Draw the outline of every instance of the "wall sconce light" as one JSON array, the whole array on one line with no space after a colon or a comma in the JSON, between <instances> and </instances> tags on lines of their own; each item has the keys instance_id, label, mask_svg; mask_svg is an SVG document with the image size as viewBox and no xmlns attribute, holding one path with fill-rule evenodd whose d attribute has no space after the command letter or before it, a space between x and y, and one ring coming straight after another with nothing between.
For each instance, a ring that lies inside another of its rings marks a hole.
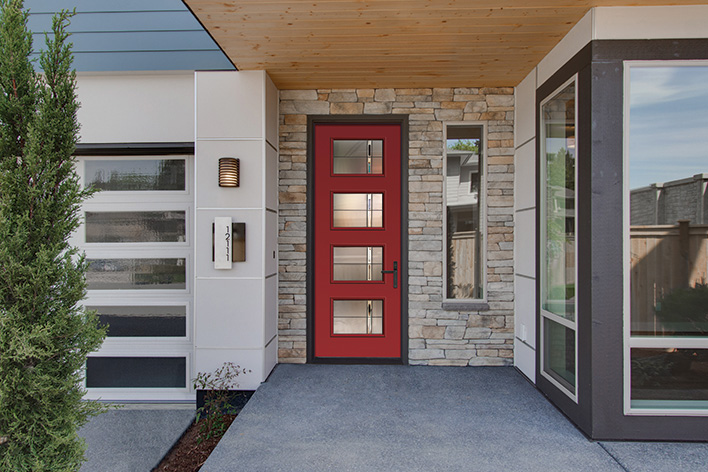
<instances>
[{"instance_id":1,"label":"wall sconce light","mask_svg":"<svg viewBox=\"0 0 708 472\"><path fill-rule=\"evenodd\" d=\"M240 171L240 159L228 157L219 158L219 187L239 187Z\"/></svg>"}]
</instances>

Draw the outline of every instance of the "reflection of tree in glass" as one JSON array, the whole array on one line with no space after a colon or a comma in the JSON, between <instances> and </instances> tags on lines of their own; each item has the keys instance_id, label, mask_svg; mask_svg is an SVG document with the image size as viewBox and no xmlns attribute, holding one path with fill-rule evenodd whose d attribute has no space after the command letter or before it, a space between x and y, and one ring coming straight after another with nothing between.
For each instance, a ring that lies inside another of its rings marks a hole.
<instances>
[{"instance_id":1,"label":"reflection of tree in glass","mask_svg":"<svg viewBox=\"0 0 708 472\"><path fill-rule=\"evenodd\" d=\"M466 139L462 139L452 140L448 140L447 150L469 151L478 154L479 152L479 140Z\"/></svg>"},{"instance_id":2,"label":"reflection of tree in glass","mask_svg":"<svg viewBox=\"0 0 708 472\"><path fill-rule=\"evenodd\" d=\"M546 174L547 184L545 225L546 229L546 257L548 262L547 270L552 270L553 265L559 265L564 272L566 265L565 261L569 248L574 244L575 236L574 232L575 184L575 159L568 150L562 148L555 153L548 153L546 159ZM575 295L575 286L571 283L565 283L565 275L559 280L549 280L546 286L546 300L572 300ZM562 282L555 284L551 282Z\"/></svg>"}]
</instances>

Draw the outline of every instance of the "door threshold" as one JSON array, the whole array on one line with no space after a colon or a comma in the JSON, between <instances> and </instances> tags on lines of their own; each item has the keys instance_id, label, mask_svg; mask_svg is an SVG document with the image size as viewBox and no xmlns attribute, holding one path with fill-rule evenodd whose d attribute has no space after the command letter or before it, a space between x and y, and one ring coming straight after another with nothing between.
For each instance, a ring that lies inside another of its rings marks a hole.
<instances>
[{"instance_id":1,"label":"door threshold","mask_svg":"<svg viewBox=\"0 0 708 472\"><path fill-rule=\"evenodd\" d=\"M316 357L307 362L313 364L336 364L351 365L355 364L364 365L404 365L404 364L401 358L368 358L360 357L362 358L348 357Z\"/></svg>"}]
</instances>

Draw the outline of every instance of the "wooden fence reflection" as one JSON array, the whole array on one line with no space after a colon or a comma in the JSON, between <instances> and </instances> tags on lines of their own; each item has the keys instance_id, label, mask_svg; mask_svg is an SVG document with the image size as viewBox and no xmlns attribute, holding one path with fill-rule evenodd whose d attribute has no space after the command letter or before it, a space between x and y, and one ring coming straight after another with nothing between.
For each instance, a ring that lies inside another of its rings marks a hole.
<instances>
[{"instance_id":1,"label":"wooden fence reflection","mask_svg":"<svg viewBox=\"0 0 708 472\"><path fill-rule=\"evenodd\" d=\"M706 274L708 267L708 225L689 225L688 221L682 221L677 225L631 226L630 231L631 253L631 327L633 334L663 334L663 328L656 318L655 309L657 301L677 288L693 287L697 283L705 283L708 278Z\"/></svg>"}]
</instances>

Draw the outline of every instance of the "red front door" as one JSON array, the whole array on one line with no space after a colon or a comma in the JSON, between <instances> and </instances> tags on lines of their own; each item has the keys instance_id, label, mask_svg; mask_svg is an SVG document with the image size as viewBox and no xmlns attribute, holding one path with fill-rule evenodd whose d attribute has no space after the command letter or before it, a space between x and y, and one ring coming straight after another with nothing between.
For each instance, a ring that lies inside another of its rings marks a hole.
<instances>
[{"instance_id":1,"label":"red front door","mask_svg":"<svg viewBox=\"0 0 708 472\"><path fill-rule=\"evenodd\" d=\"M401 354L401 137L401 125L319 124L314 129L314 345L315 358L400 358Z\"/></svg>"}]
</instances>

